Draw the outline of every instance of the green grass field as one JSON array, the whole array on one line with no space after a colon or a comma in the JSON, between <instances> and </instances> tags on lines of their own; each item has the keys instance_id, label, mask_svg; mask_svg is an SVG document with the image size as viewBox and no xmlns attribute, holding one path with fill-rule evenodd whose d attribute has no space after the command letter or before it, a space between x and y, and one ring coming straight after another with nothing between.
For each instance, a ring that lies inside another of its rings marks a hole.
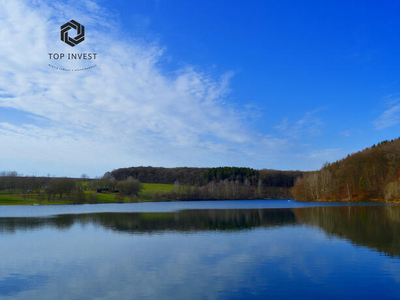
<instances>
[{"instance_id":1,"label":"green grass field","mask_svg":"<svg viewBox=\"0 0 400 300\"><path fill-rule=\"evenodd\" d=\"M155 197L164 193L172 191L174 186L173 184L143 184L143 190L139 193L138 198L139 201L144 202L154 201Z\"/></svg>"},{"instance_id":2,"label":"green grass field","mask_svg":"<svg viewBox=\"0 0 400 300\"><path fill-rule=\"evenodd\" d=\"M24 200L22 196L18 194L0 194L0 205L31 205L35 204L50 205L56 205L69 204L71 203L67 200L63 199L55 199L54 201L50 201L44 200L40 201L35 195L28 197Z\"/></svg>"},{"instance_id":3,"label":"green grass field","mask_svg":"<svg viewBox=\"0 0 400 300\"><path fill-rule=\"evenodd\" d=\"M169 192L173 190L174 185L172 184L152 184L144 183L143 186L144 187L140 194L151 194L158 193Z\"/></svg>"},{"instance_id":4,"label":"green grass field","mask_svg":"<svg viewBox=\"0 0 400 300\"><path fill-rule=\"evenodd\" d=\"M22 194L9 194L8 191L0 191L0 205L27 205L38 204L49 205L72 204L66 199L60 199L56 197L54 201L48 201L44 199L40 201L37 194L33 194L28 197L24 200ZM142 190L134 201L142 202L146 202L153 201L155 196L163 194L163 193L172 191L174 186L173 184L147 184L145 183ZM117 199L116 194L112 193L96 193L98 199L98 203L114 203L122 201ZM88 182L78 182L77 186L84 188L87 187ZM126 196L123 200L123 202L131 202L132 200ZM91 191L85 191L85 195L89 195Z\"/></svg>"}]
</instances>

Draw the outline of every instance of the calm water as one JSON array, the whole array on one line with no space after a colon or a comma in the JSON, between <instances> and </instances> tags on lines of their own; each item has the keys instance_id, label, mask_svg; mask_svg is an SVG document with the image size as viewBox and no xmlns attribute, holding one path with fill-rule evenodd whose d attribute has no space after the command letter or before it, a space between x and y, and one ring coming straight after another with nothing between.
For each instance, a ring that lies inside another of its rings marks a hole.
<instances>
[{"instance_id":1,"label":"calm water","mask_svg":"<svg viewBox=\"0 0 400 300\"><path fill-rule=\"evenodd\" d=\"M207 299L289 298L366 299L400 298L400 206L378 205L336 205L289 202L285 200L269 201L236 201L169 203L123 204L111 205L0 207L0 298L25 299Z\"/></svg>"}]
</instances>

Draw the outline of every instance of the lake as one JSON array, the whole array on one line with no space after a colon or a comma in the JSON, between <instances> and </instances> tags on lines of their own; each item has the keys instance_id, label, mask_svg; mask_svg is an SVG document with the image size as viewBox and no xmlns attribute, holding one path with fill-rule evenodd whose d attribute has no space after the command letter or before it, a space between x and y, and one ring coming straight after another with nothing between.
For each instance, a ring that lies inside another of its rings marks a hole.
<instances>
[{"instance_id":1,"label":"lake","mask_svg":"<svg viewBox=\"0 0 400 300\"><path fill-rule=\"evenodd\" d=\"M284 200L259 200L255 201L220 201L54 206L0 206L0 299L168 299L308 299L312 298L337 299L371 299L400 298L400 206L386 205L306 203Z\"/></svg>"}]
</instances>

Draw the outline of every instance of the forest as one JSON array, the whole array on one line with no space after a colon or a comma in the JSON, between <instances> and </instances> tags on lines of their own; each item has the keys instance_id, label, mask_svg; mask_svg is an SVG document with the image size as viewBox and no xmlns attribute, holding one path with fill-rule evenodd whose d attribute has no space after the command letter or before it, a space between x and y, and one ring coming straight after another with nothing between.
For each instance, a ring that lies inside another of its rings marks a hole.
<instances>
[{"instance_id":1,"label":"forest","mask_svg":"<svg viewBox=\"0 0 400 300\"><path fill-rule=\"evenodd\" d=\"M144 183L153 183L174 184L173 190L171 191L154 195L154 200L162 199L167 200L210 200L233 199L285 199L292 198L291 190L297 178L301 178L304 172L298 171L283 171L266 169L258 170L250 168L237 167L195 168L167 168L145 167L132 167L114 170L106 175L119 180L125 180L128 178L132 178Z\"/></svg>"},{"instance_id":2,"label":"forest","mask_svg":"<svg viewBox=\"0 0 400 300\"><path fill-rule=\"evenodd\" d=\"M122 168L111 171L110 175L117 180L123 180L131 177L143 183L153 183L174 184L177 182L182 185L198 186L202 186L213 181L217 182L226 180L231 181L237 181L244 183L247 179L252 186L256 186L260 179L263 186L268 187L283 187L288 188L293 187L296 179L303 176L303 172L299 171L285 171L266 169L258 170L250 168L238 167L195 168L182 167L178 168L145 167L139 167Z\"/></svg>"},{"instance_id":3,"label":"forest","mask_svg":"<svg viewBox=\"0 0 400 300\"><path fill-rule=\"evenodd\" d=\"M318 171L305 173L302 178L298 178L293 189L293 194L296 200L305 201L400 201L400 138L390 141L386 140L333 163L327 163Z\"/></svg>"},{"instance_id":4,"label":"forest","mask_svg":"<svg viewBox=\"0 0 400 300\"><path fill-rule=\"evenodd\" d=\"M122 168L114 170L109 174L118 181L126 179L129 177L131 177L143 183L154 183L173 184L178 181L180 183L186 185L203 185L205 181L204 173L206 172L207 168L190 168L186 167L174 168L150 167L132 167L128 168Z\"/></svg>"},{"instance_id":5,"label":"forest","mask_svg":"<svg viewBox=\"0 0 400 300\"><path fill-rule=\"evenodd\" d=\"M45 177L24 176L14 171L10 172L0 172L0 204L63 204L102 203L149 201L216 200L243 199L285 199L292 198L291 189L296 179L304 175L300 171L255 170L250 168L230 167L206 168L165 168L143 167L132 167L107 172L100 178L90 179L84 173L81 178Z\"/></svg>"}]
</instances>

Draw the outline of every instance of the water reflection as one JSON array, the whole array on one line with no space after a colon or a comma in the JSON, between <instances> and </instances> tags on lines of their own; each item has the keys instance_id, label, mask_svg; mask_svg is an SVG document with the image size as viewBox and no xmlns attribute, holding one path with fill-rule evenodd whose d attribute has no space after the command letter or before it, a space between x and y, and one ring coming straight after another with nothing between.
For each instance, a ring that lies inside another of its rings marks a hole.
<instances>
[{"instance_id":1,"label":"water reflection","mask_svg":"<svg viewBox=\"0 0 400 300\"><path fill-rule=\"evenodd\" d=\"M360 207L319 207L294 210L295 214L296 222L303 223L321 228L327 234L346 239L358 245L368 247L391 256L400 257L400 207L396 206Z\"/></svg>"},{"instance_id":2,"label":"water reflection","mask_svg":"<svg viewBox=\"0 0 400 300\"><path fill-rule=\"evenodd\" d=\"M337 206L335 207L315 207L287 209L207 210L188 210L171 213L100 213L73 215L64 215L42 218L0 218L0 234L11 234L20 231L28 231L46 227L56 228L60 230L65 230L76 224L84 225L91 224L115 231L128 234L153 233L158 233L176 231L180 232L213 231L237 231L261 227L266 228L280 226L305 224L320 228L329 235L347 239L355 244L368 247L392 256L400 256L400 206Z\"/></svg>"},{"instance_id":3,"label":"water reflection","mask_svg":"<svg viewBox=\"0 0 400 300\"><path fill-rule=\"evenodd\" d=\"M54 227L58 229L66 229L76 224L86 225L90 223L121 232L134 234L169 231L193 231L216 230L229 230L234 231L253 228L262 226L263 227L279 226L295 223L295 216L293 210L279 209L265 210L259 209L257 210L190 210L173 213L102 213L75 215L61 215L53 217L41 218L0 218L0 233L7 234L14 233L20 230L32 230L43 227Z\"/></svg>"},{"instance_id":4,"label":"water reflection","mask_svg":"<svg viewBox=\"0 0 400 300\"><path fill-rule=\"evenodd\" d=\"M171 213L99 213L62 215L42 218L0 218L0 248L2 255L0 262L0 298L31 299L105 299L109 298L120 299L145 298L153 299L256 298L369 298L400 297L400 277L398 273L400 262L397 258L400 254L399 236L400 208L395 206L363 207L326 207L315 207L283 209L188 210ZM386 257L367 249L377 250L392 257Z\"/></svg>"}]
</instances>

